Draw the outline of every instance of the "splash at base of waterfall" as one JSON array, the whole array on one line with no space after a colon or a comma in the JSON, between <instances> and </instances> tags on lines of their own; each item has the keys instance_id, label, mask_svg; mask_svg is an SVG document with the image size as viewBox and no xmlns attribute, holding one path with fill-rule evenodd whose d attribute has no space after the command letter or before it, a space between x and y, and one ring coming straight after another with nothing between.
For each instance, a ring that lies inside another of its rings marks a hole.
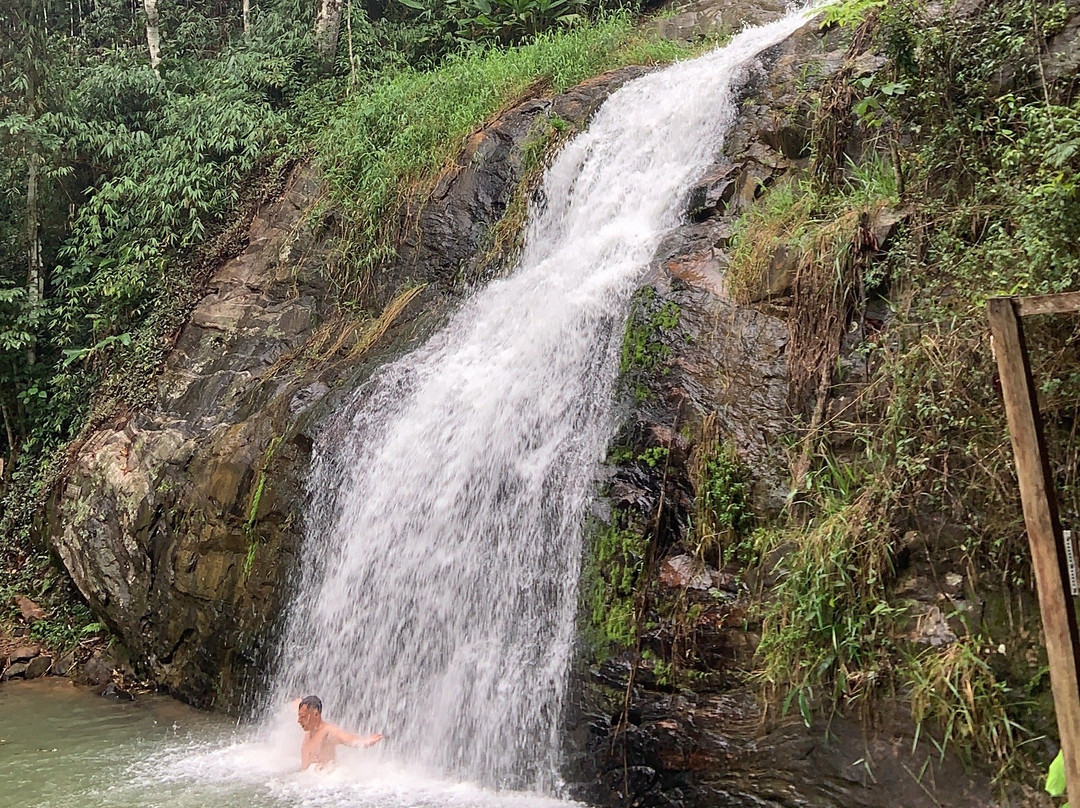
<instances>
[{"instance_id":1,"label":"splash at base of waterfall","mask_svg":"<svg viewBox=\"0 0 1080 808\"><path fill-rule=\"evenodd\" d=\"M406 768L368 750L340 749L338 764L331 772L299 771L301 731L291 710L275 716L272 732L239 730L228 719L194 710L166 697L145 695L136 703L106 700L63 679L43 679L30 682L12 681L0 686L0 792L4 806L47 806L51 808L336 808L574 808L572 804L530 794L497 793L475 784L444 781L424 772Z\"/></svg>"}]
</instances>

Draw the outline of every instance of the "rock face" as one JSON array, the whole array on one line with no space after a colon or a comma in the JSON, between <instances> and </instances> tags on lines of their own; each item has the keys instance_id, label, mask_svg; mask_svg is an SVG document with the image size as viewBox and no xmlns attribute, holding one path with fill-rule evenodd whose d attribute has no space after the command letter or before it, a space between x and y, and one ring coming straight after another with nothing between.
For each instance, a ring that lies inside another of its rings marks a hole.
<instances>
[{"instance_id":1,"label":"rock face","mask_svg":"<svg viewBox=\"0 0 1080 808\"><path fill-rule=\"evenodd\" d=\"M218 696L234 692L250 666L263 658L259 642L268 635L284 588L288 554L294 552L296 516L302 495L298 474L307 446L296 424L310 406L319 381L279 372L275 363L302 346L333 311L334 297L321 272L320 232L303 218L320 190L311 170L299 169L281 198L264 205L251 222L245 251L221 268L178 338L156 387L154 408L122 417L88 437L72 460L50 507L50 542L88 600L158 683L200 704L213 704Z\"/></svg>"},{"instance_id":2,"label":"rock face","mask_svg":"<svg viewBox=\"0 0 1080 808\"><path fill-rule=\"evenodd\" d=\"M725 278L735 223L768 186L807 166L813 119L810 100L842 66L853 75L881 66L872 54L849 57L843 37L812 23L766 54L747 91L740 116L714 166L688 196L687 223L672 233L658 251L626 332L634 355L646 359L623 367L626 419L607 464L606 495L596 510L606 529L642 534L654 557L641 649L653 660L676 660L678 648L691 648L700 678L672 681L674 663L633 665L630 652L598 661L584 643L567 718L569 775L575 797L599 805L844 808L888 806L982 806L995 804L988 779L967 773L954 757L942 757L924 738L916 744L913 724L903 707L887 706L871 728L842 715L807 728L799 717L781 717L778 705L762 706L757 690L745 684L739 671L753 670L757 638L749 621L750 591L718 558L694 559L686 541L695 513L694 456L706 426L753 470L752 503L763 512L782 508L791 482L782 439L793 433L788 357L793 258L777 254L754 304L733 302ZM680 610L687 617L681 625L669 616ZM934 776L919 781L924 765ZM859 150L857 132L847 148Z\"/></svg>"},{"instance_id":3,"label":"rock face","mask_svg":"<svg viewBox=\"0 0 1080 808\"><path fill-rule=\"evenodd\" d=\"M400 353L439 323L453 300L479 273L488 230L505 212L522 171L522 143L548 114L581 126L608 94L642 70L629 68L600 77L558 97L531 100L509 110L469 139L459 160L445 171L432 194L408 212L407 238L394 265L383 268L360 303L365 315L349 320L340 315L327 257L338 234L332 213L317 219L309 214L322 193L314 169L296 168L280 198L268 200L251 220L244 250L219 269L176 341L154 391L154 405L142 411L123 414L87 437L76 449L48 507L48 540L93 608L122 640L144 675L196 705L238 709L272 662L277 618L289 594L289 575L302 533L300 521L311 443L324 415L384 361Z\"/></svg>"},{"instance_id":4,"label":"rock face","mask_svg":"<svg viewBox=\"0 0 1080 808\"><path fill-rule=\"evenodd\" d=\"M591 751L594 758L613 753L621 759L579 795L595 804L614 805L789 808L796 806L833 806L847 808L889 808L896 806L975 808L994 804L988 782L969 775L954 757L941 758L933 745L921 742L912 754L914 739L907 717L886 710L868 734L858 720L842 717L807 729L798 718L767 724L752 692L742 688L720 693L659 694L634 704L628 726L611 749L608 738ZM918 771L924 771L923 786L917 780Z\"/></svg>"}]
</instances>

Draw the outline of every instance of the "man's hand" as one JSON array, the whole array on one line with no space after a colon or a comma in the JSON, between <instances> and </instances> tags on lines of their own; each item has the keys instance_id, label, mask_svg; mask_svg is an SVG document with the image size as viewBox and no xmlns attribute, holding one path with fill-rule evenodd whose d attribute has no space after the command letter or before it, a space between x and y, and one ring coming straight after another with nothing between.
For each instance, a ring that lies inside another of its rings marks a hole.
<instances>
[{"instance_id":1,"label":"man's hand","mask_svg":"<svg viewBox=\"0 0 1080 808\"><path fill-rule=\"evenodd\" d=\"M361 739L359 746L363 748L372 746L382 740L383 736L380 732Z\"/></svg>"}]
</instances>

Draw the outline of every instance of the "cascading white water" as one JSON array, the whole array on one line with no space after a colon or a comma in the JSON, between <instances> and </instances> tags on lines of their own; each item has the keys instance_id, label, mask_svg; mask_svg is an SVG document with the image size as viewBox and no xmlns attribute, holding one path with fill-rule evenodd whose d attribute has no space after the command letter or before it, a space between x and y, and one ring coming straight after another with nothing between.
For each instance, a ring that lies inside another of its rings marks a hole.
<instances>
[{"instance_id":1,"label":"cascading white water","mask_svg":"<svg viewBox=\"0 0 1080 808\"><path fill-rule=\"evenodd\" d=\"M316 448L299 594L290 611L272 702L309 692L322 696L328 718L351 728L387 733L382 754L441 773L494 785L550 791L557 786L559 718L573 641L585 506L612 426L611 406L622 327L630 295L663 235L678 223L685 191L716 156L736 112L736 94L756 56L803 24L804 15L794 14L773 24L743 32L718 52L639 78L609 97L585 132L566 145L545 175L541 202L532 209L524 250L514 274L476 293L426 345L379 372L324 430Z\"/></svg>"}]
</instances>

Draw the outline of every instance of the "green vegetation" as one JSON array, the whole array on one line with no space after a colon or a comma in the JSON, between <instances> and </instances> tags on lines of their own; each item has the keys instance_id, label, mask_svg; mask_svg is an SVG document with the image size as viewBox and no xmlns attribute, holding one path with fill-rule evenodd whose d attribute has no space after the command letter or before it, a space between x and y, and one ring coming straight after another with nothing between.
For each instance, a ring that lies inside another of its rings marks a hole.
<instances>
[{"instance_id":1,"label":"green vegetation","mask_svg":"<svg viewBox=\"0 0 1080 808\"><path fill-rule=\"evenodd\" d=\"M680 316L679 306L673 300L661 303L653 287L645 287L635 295L623 339L620 361L620 374L626 384L633 390L635 399L640 402L651 394L645 382L650 376L663 371L664 362L671 354L671 347L664 342L678 325Z\"/></svg>"},{"instance_id":2,"label":"green vegetation","mask_svg":"<svg viewBox=\"0 0 1080 808\"><path fill-rule=\"evenodd\" d=\"M249 543L242 570L245 577L249 575L253 566L260 542L257 527L259 515L259 510L267 480L267 470L283 440L283 436L278 435L271 439L264 453L260 467L256 484L253 490L250 501L245 528Z\"/></svg>"},{"instance_id":3,"label":"green vegetation","mask_svg":"<svg viewBox=\"0 0 1080 808\"><path fill-rule=\"evenodd\" d=\"M1010 702L1016 699L1005 683L998 681L981 652L987 643L981 636L968 636L940 650L931 648L923 651L905 665L903 673L910 695L913 716L919 726L931 726L938 730L937 743L965 750L978 750L999 765L1008 764L1024 731L1010 715Z\"/></svg>"},{"instance_id":4,"label":"green vegetation","mask_svg":"<svg viewBox=\"0 0 1080 808\"><path fill-rule=\"evenodd\" d=\"M259 508L267 479L267 469L283 440L281 435L272 438L264 453L258 476L257 482L252 494L248 510L248 516L245 529L249 536L254 534L258 519Z\"/></svg>"},{"instance_id":5,"label":"green vegetation","mask_svg":"<svg viewBox=\"0 0 1080 808\"><path fill-rule=\"evenodd\" d=\"M1059 750L1058 754L1051 763L1048 769L1044 788L1047 793L1054 797L1059 797L1065 795L1067 786L1064 764L1063 752ZM1068 803L1064 803L1060 808L1068 808Z\"/></svg>"},{"instance_id":6,"label":"green vegetation","mask_svg":"<svg viewBox=\"0 0 1080 808\"><path fill-rule=\"evenodd\" d=\"M635 646L639 635L638 612L639 582L648 562L649 538L629 515L616 510L609 524L600 526L596 532L586 578L590 583L589 605L590 625L598 652L602 655L611 650L621 650Z\"/></svg>"},{"instance_id":7,"label":"green vegetation","mask_svg":"<svg viewBox=\"0 0 1080 808\"><path fill-rule=\"evenodd\" d=\"M63 574L49 569L47 557L26 557L22 569L0 575L0 626L13 625L20 619L20 611L13 599L17 596L28 597L43 609L45 618L30 622L30 637L58 653L63 653L76 647L80 642L101 634L105 629L94 617L90 609L73 597L73 585Z\"/></svg>"},{"instance_id":8,"label":"green vegetation","mask_svg":"<svg viewBox=\"0 0 1080 808\"><path fill-rule=\"evenodd\" d=\"M756 519L750 504L752 481L751 470L730 444L717 440L715 418L708 418L704 424L690 472L696 494L693 521L694 554L720 567L731 561L737 561L745 565L753 560L754 549L749 541Z\"/></svg>"},{"instance_id":9,"label":"green vegetation","mask_svg":"<svg viewBox=\"0 0 1080 808\"><path fill-rule=\"evenodd\" d=\"M744 221L736 245L732 287L745 298L755 297L778 246L796 250L791 346L794 398L809 416L792 458L796 490L784 518L756 535L757 554L774 580L764 607L759 676L784 708L797 707L809 723L817 711L869 704L874 696L895 694L907 699L924 736L1004 767L1024 766L1021 741L1053 726L1028 708L1046 687L1036 636L1028 647L1029 664L1007 667L993 663L994 647L1008 642L1009 654L1023 659L1018 624L961 625L958 640L936 648L913 643L914 604L897 593L898 576L925 557L963 572L970 584L1000 589L1013 602L1023 599L1032 582L1006 427L987 338L984 302L988 296L1073 290L1080 287L1080 105L1071 76L1058 77L1040 55L1071 14L1064 4L1046 6L1013 0L978 8L900 0L891 3L849 2L833 8L829 22L860 27L860 36L889 59L876 73L855 78L841 71L824 93L810 174L772 188ZM1080 385L1072 319L1027 324L1064 520L1080 516L1077 470ZM879 211L896 211L903 220L884 246L866 239L867 226ZM863 142L864 154L856 166L837 160L845 116ZM824 395L840 386L849 397L843 408L826 416ZM861 369L854 385L845 376L855 364Z\"/></svg>"},{"instance_id":10,"label":"green vegetation","mask_svg":"<svg viewBox=\"0 0 1080 808\"><path fill-rule=\"evenodd\" d=\"M783 710L795 703L809 725L814 707L823 700L832 705L872 696L891 686L891 660L894 648L894 630L904 609L889 605L884 584L892 578L892 548L882 534L872 494L864 493L854 499L820 503L823 508L803 529L762 533L760 552L764 558L786 548L779 579L765 608L759 657L763 668L761 676L773 693L783 692Z\"/></svg>"}]
</instances>

